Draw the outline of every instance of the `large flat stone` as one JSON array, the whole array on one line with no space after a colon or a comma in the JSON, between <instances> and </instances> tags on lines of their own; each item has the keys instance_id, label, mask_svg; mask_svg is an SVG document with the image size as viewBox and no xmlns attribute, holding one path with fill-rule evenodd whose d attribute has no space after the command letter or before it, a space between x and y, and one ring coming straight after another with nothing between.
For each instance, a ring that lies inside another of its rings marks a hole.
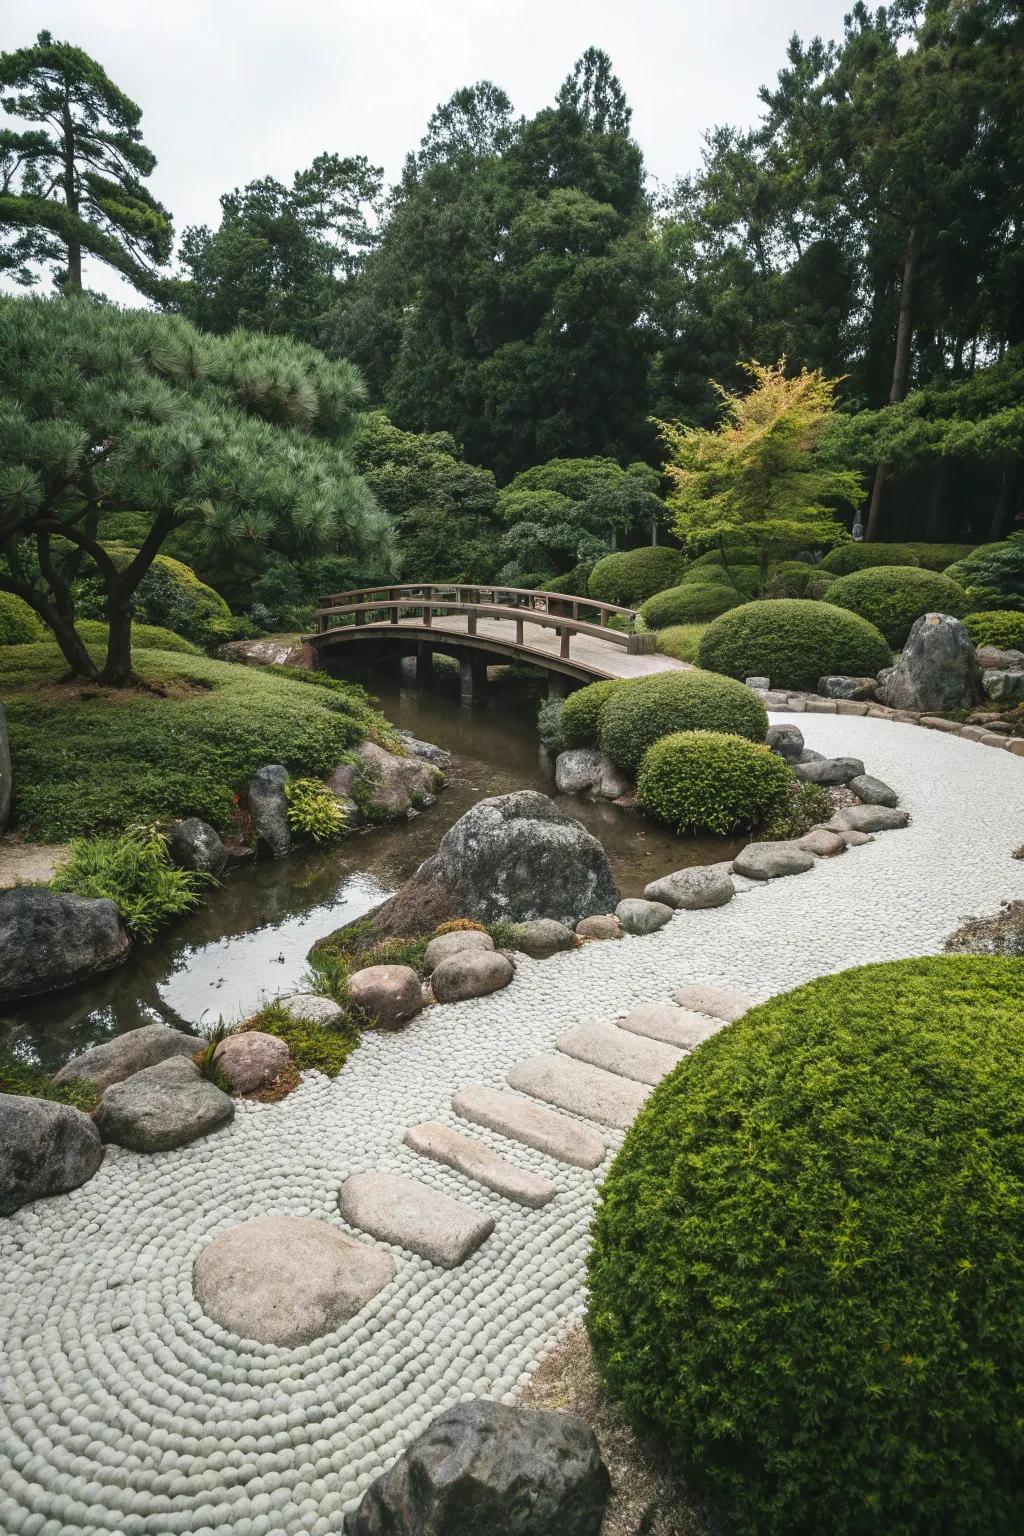
<instances>
[{"instance_id":1,"label":"large flat stone","mask_svg":"<svg viewBox=\"0 0 1024 1536\"><path fill-rule=\"evenodd\" d=\"M619 1028L675 1047L684 1051L691 1050L720 1030L725 1021L670 1004L647 1003L636 1006L616 1022Z\"/></svg>"},{"instance_id":2,"label":"large flat stone","mask_svg":"<svg viewBox=\"0 0 1024 1536\"><path fill-rule=\"evenodd\" d=\"M701 910L724 905L732 899L735 893L735 887L726 869L715 865L684 868L652 882L645 887L644 895L647 900L665 904L678 910Z\"/></svg>"},{"instance_id":3,"label":"large flat stone","mask_svg":"<svg viewBox=\"0 0 1024 1536\"><path fill-rule=\"evenodd\" d=\"M835 813L826 826L831 830L852 830L867 833L874 833L905 828L911 818L905 809L888 807L880 805L862 804L845 808Z\"/></svg>"},{"instance_id":4,"label":"large flat stone","mask_svg":"<svg viewBox=\"0 0 1024 1536\"><path fill-rule=\"evenodd\" d=\"M103 1141L116 1143L136 1151L149 1153L177 1148L208 1134L231 1119L236 1111L233 1100L202 1075L191 1060L173 1056L109 1087L104 1094L95 1117Z\"/></svg>"},{"instance_id":5,"label":"large flat stone","mask_svg":"<svg viewBox=\"0 0 1024 1536\"><path fill-rule=\"evenodd\" d=\"M735 858L733 866L736 873L755 880L769 880L791 876L812 870L816 861L813 854L791 843L783 842L756 842L747 845Z\"/></svg>"},{"instance_id":6,"label":"large flat stone","mask_svg":"<svg viewBox=\"0 0 1024 1536\"><path fill-rule=\"evenodd\" d=\"M56 1074L55 1081L62 1084L77 1081L89 1081L101 1093L108 1087L160 1062L176 1056L189 1057L202 1048L204 1041L162 1023L155 1023L120 1034L73 1057Z\"/></svg>"},{"instance_id":7,"label":"large flat stone","mask_svg":"<svg viewBox=\"0 0 1024 1536\"><path fill-rule=\"evenodd\" d=\"M729 1022L739 1017L753 1005L751 999L738 991L705 984L685 984L676 989L674 996L677 1004L681 1007Z\"/></svg>"},{"instance_id":8,"label":"large flat stone","mask_svg":"<svg viewBox=\"0 0 1024 1536\"><path fill-rule=\"evenodd\" d=\"M452 1109L464 1118L572 1166L593 1169L603 1161L607 1150L600 1136L591 1130L551 1110L545 1109L511 1092L470 1084L455 1095L452 1101Z\"/></svg>"},{"instance_id":9,"label":"large flat stone","mask_svg":"<svg viewBox=\"0 0 1024 1536\"><path fill-rule=\"evenodd\" d=\"M685 1053L663 1042L620 1029L613 1024L593 1023L572 1029L556 1041L556 1049L571 1057L638 1082L654 1085L678 1064Z\"/></svg>"},{"instance_id":10,"label":"large flat stone","mask_svg":"<svg viewBox=\"0 0 1024 1536\"><path fill-rule=\"evenodd\" d=\"M539 1208L549 1203L556 1194L556 1186L551 1180L510 1164L477 1139L462 1134L439 1122L425 1122L407 1129L404 1139L406 1145L421 1155L462 1173L504 1197L531 1208Z\"/></svg>"},{"instance_id":11,"label":"large flat stone","mask_svg":"<svg viewBox=\"0 0 1024 1536\"><path fill-rule=\"evenodd\" d=\"M648 1088L605 1070L560 1054L533 1057L513 1067L506 1078L511 1087L588 1119L620 1129L627 1128L647 1097Z\"/></svg>"},{"instance_id":12,"label":"large flat stone","mask_svg":"<svg viewBox=\"0 0 1024 1536\"><path fill-rule=\"evenodd\" d=\"M478 1248L494 1229L494 1220L412 1178L386 1172L368 1172L351 1175L341 1186L338 1198L339 1210L346 1221L378 1239L407 1249L444 1268L454 1268L461 1264Z\"/></svg>"}]
</instances>

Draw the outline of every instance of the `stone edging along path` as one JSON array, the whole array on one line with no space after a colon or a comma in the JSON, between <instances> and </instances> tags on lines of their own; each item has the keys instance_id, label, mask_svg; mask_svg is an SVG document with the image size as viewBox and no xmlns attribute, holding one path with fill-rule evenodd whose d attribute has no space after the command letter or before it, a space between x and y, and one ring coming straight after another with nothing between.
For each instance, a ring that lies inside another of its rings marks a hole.
<instances>
[{"instance_id":1,"label":"stone edging along path","mask_svg":"<svg viewBox=\"0 0 1024 1536\"><path fill-rule=\"evenodd\" d=\"M364 1489L438 1412L464 1396L514 1394L582 1305L588 1218L607 1160L622 1139L618 1119L649 1090L649 1077L675 1058L645 1049L647 1041L678 1051L716 1027L712 999L685 994L690 1025L676 1013L680 986L706 984L759 999L846 966L936 951L962 918L1024 894L1024 864L1009 857L1022 838L1021 768L1008 753L978 756L956 737L906 731L901 723L812 712L801 723L809 747L828 756L854 754L899 791L912 823L841 856L819 860L805 877L750 884L722 908L680 912L660 931L521 963L514 986L483 998L428 1010L400 1034L372 1034L333 1083L313 1073L279 1105L240 1103L230 1126L188 1147L144 1157L112 1147L95 1178L71 1194L37 1202L0 1224L0 1330L7 1366L0 1383L0 1530L13 1536L122 1532L137 1536L335 1536ZM369 1240L395 1263L392 1278L345 1322L297 1348L245 1341L210 1319L193 1296L193 1265L215 1237L249 1220L273 1216L314 1218L343 1237L367 1243L367 1233L342 1219L338 1192L356 1176L412 1180L468 1210L490 1232L457 1268L446 1268L384 1237ZM488 1149L471 1178L448 1164L454 1134ZM506 1177L493 1159L524 1174L529 1205L480 1181L479 1172ZM600 1120L585 1096L597 1083L606 1092ZM513 1137L494 1128L513 1110L522 1118Z\"/></svg>"},{"instance_id":2,"label":"stone edging along path","mask_svg":"<svg viewBox=\"0 0 1024 1536\"><path fill-rule=\"evenodd\" d=\"M1024 756L1024 737L1013 737L987 729L984 725L959 722L931 714L891 709L887 706L861 701L829 699L815 694L770 690L761 694L767 709L772 712L799 712L867 717L923 726L987 746L1004 749L1016 755Z\"/></svg>"}]
</instances>

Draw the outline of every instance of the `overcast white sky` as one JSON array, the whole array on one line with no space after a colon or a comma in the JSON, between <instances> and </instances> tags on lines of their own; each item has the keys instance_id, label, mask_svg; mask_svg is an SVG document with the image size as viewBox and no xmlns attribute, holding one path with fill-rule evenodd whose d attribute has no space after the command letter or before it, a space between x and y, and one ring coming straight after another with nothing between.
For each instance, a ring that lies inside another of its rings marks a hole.
<instances>
[{"instance_id":1,"label":"overcast white sky","mask_svg":"<svg viewBox=\"0 0 1024 1536\"><path fill-rule=\"evenodd\" d=\"M395 180L407 151L417 145L433 107L460 86L487 77L505 88L518 111L530 114L550 101L574 61L591 43L608 51L634 109L633 126L651 174L664 182L698 165L703 131L717 123L753 124L758 114L757 89L781 67L790 34L837 36L851 0L0 0L0 50L28 44L42 27L88 51L143 109L143 136L158 158L152 189L173 214L177 233L192 223L217 223L220 194L268 173L286 181L322 150L366 155ZM122 297L122 285L94 268L86 281Z\"/></svg>"}]
</instances>

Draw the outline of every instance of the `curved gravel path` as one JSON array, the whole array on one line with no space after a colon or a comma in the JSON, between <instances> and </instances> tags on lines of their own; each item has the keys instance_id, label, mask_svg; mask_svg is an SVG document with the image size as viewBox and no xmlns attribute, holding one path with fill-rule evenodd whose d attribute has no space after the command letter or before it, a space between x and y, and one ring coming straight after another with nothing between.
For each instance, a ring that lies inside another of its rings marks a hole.
<instances>
[{"instance_id":1,"label":"curved gravel path","mask_svg":"<svg viewBox=\"0 0 1024 1536\"><path fill-rule=\"evenodd\" d=\"M893 784L914 816L912 825L797 876L742 894L724 909L680 914L659 933L522 964L512 987L489 998L429 1011L402 1034L370 1036L334 1084L314 1074L280 1105L241 1104L232 1126L191 1147L145 1158L111 1147L100 1173L81 1190L28 1207L0 1227L0 1530L8 1536L117 1532L127 1536L329 1536L366 1486L437 1412L463 1395L507 1395L534 1367L568 1320L580 1311L588 1213L603 1171L572 1168L457 1119L450 1110L451 1095L470 1081L501 1087L509 1069L587 1018L611 1019L637 1001L665 1001L681 981L708 981L763 997L851 965L937 951L958 921L1024 895L1024 865L1009 856L1024 840L1024 761L911 725L827 715L799 718L809 747L862 757L869 772ZM240 1342L204 1316L192 1297L191 1272L196 1255L224 1228L266 1213L316 1215L347 1231L335 1203L342 1179L364 1169L412 1174L496 1220L496 1230L461 1268L444 1272L396 1247L397 1276L352 1322L313 1344L291 1350ZM559 1194L544 1209L523 1209L402 1145L404 1129L426 1119L468 1130L520 1166L554 1179ZM620 1135L600 1131L610 1149Z\"/></svg>"}]
</instances>

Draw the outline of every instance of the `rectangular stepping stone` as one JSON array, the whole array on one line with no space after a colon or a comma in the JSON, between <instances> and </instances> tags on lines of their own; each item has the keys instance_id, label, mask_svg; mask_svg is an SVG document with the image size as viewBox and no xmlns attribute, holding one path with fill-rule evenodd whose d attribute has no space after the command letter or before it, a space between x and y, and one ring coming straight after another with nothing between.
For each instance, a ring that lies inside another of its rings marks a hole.
<instances>
[{"instance_id":1,"label":"rectangular stepping stone","mask_svg":"<svg viewBox=\"0 0 1024 1536\"><path fill-rule=\"evenodd\" d=\"M671 1004L648 1003L636 1006L616 1022L620 1029L661 1041L685 1051L693 1049L723 1028L723 1020L706 1016Z\"/></svg>"},{"instance_id":2,"label":"rectangular stepping stone","mask_svg":"<svg viewBox=\"0 0 1024 1536\"><path fill-rule=\"evenodd\" d=\"M611 1024L595 1023L581 1026L568 1032L556 1041L556 1049L571 1057L638 1082L654 1085L678 1064L684 1053L663 1042L622 1030Z\"/></svg>"},{"instance_id":3,"label":"rectangular stepping stone","mask_svg":"<svg viewBox=\"0 0 1024 1536\"><path fill-rule=\"evenodd\" d=\"M607 1149L600 1135L550 1110L543 1109L514 1093L472 1084L454 1095L452 1109L464 1118L572 1166L594 1169L604 1160Z\"/></svg>"},{"instance_id":4,"label":"rectangular stepping stone","mask_svg":"<svg viewBox=\"0 0 1024 1536\"><path fill-rule=\"evenodd\" d=\"M404 1138L405 1144L421 1155L462 1173L502 1196L528 1207L539 1208L549 1203L557 1192L555 1184L549 1179L510 1164L479 1140L462 1134L439 1122L425 1122L407 1129Z\"/></svg>"},{"instance_id":5,"label":"rectangular stepping stone","mask_svg":"<svg viewBox=\"0 0 1024 1536\"><path fill-rule=\"evenodd\" d=\"M627 1128L647 1097L649 1089L620 1076L566 1056L553 1054L534 1057L516 1065L509 1073L507 1080L511 1087L586 1118L620 1129Z\"/></svg>"},{"instance_id":6,"label":"rectangular stepping stone","mask_svg":"<svg viewBox=\"0 0 1024 1536\"><path fill-rule=\"evenodd\" d=\"M750 998L736 991L705 984L686 984L676 989L674 997L679 1006L729 1022L739 1017L753 1005Z\"/></svg>"},{"instance_id":7,"label":"rectangular stepping stone","mask_svg":"<svg viewBox=\"0 0 1024 1536\"><path fill-rule=\"evenodd\" d=\"M461 1264L478 1248L494 1229L494 1220L412 1178L385 1172L369 1172L351 1175L339 1189L338 1204L341 1215L349 1223L379 1240L405 1248L444 1268L454 1268Z\"/></svg>"}]
</instances>

